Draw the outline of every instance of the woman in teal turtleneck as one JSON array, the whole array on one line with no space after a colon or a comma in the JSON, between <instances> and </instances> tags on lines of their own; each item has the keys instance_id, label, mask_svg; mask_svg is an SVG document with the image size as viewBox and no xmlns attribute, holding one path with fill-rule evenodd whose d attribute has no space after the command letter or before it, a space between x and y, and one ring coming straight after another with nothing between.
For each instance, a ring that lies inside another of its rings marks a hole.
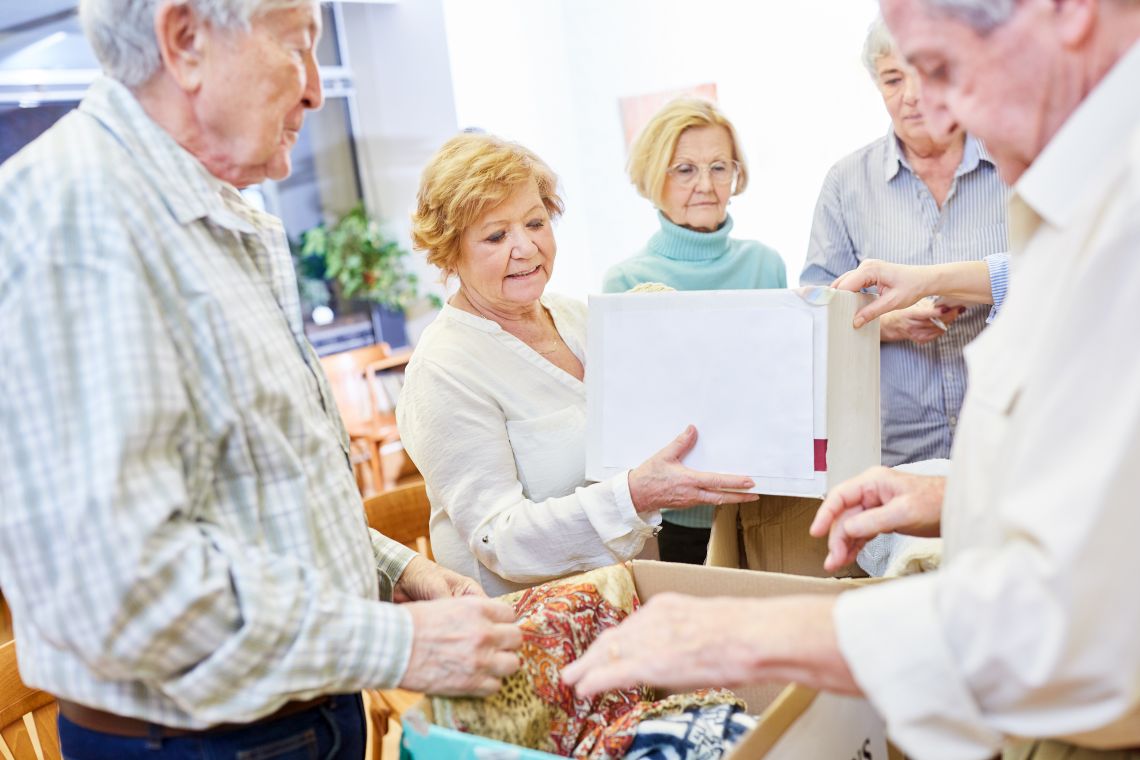
<instances>
[{"instance_id":1,"label":"woman in teal turtleneck","mask_svg":"<svg viewBox=\"0 0 1140 760\"><path fill-rule=\"evenodd\" d=\"M786 288L785 264L777 252L759 242L729 238L734 223L727 213L728 198L745 190L749 175L732 123L710 102L693 98L678 98L665 106L652 118L633 145L629 165L631 179L641 195L656 205L661 226L641 252L611 268L604 277L604 292L623 292L644 282L659 282L678 290ZM661 559L702 564L705 558L714 508L708 506L663 513L663 529L658 537Z\"/></svg>"}]
</instances>

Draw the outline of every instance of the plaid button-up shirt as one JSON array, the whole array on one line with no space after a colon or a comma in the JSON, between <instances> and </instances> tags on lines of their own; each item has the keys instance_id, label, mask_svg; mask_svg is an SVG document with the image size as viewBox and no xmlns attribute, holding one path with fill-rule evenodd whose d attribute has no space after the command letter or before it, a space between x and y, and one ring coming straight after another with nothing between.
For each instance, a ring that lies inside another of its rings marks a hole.
<instances>
[{"instance_id":1,"label":"plaid button-up shirt","mask_svg":"<svg viewBox=\"0 0 1140 760\"><path fill-rule=\"evenodd\" d=\"M188 729L256 719L290 700L397 684L410 656L412 627L408 611L384 602L413 553L367 528L347 459L347 440L316 356L304 335L287 243L279 221L250 207L150 119L131 93L116 81L102 79L93 84L81 106L0 169L0 584L13 609L22 676L29 683L67 699L126 716Z\"/></svg>"}]
</instances>

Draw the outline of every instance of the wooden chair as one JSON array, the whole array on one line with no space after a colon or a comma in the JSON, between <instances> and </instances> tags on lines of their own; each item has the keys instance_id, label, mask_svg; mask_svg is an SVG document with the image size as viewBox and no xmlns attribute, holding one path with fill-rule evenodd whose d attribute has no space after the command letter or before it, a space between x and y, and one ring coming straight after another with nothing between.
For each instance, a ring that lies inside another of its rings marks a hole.
<instances>
[{"instance_id":1,"label":"wooden chair","mask_svg":"<svg viewBox=\"0 0 1140 760\"><path fill-rule=\"evenodd\" d=\"M0 645L13 639L13 630L11 616L8 606L3 596L2 592L0 592Z\"/></svg>"},{"instance_id":2,"label":"wooden chair","mask_svg":"<svg viewBox=\"0 0 1140 760\"><path fill-rule=\"evenodd\" d=\"M49 694L26 686L20 678L17 667L15 642L10 641L0 646L0 757L10 757L14 760L60 760L61 754L56 723L58 708L55 698Z\"/></svg>"},{"instance_id":3,"label":"wooden chair","mask_svg":"<svg viewBox=\"0 0 1140 760\"><path fill-rule=\"evenodd\" d=\"M368 525L386 536L415 550L430 559L434 559L430 546L429 535L430 505L424 484L420 482L399 487L369 498L363 502Z\"/></svg>"},{"instance_id":4,"label":"wooden chair","mask_svg":"<svg viewBox=\"0 0 1140 760\"><path fill-rule=\"evenodd\" d=\"M382 412L373 381L376 372L396 368L405 364L410 353L393 356L387 344L382 343L323 357L321 363L328 379L338 408L350 438L365 443L369 452L372 487L380 491L395 487L406 457L400 442L394 410Z\"/></svg>"}]
</instances>

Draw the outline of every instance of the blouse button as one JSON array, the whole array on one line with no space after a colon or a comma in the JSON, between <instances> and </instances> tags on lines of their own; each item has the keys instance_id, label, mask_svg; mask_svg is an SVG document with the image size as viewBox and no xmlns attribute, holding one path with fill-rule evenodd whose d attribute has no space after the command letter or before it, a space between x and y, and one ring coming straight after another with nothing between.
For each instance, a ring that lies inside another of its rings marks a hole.
<instances>
[{"instance_id":1,"label":"blouse button","mask_svg":"<svg viewBox=\"0 0 1140 760\"><path fill-rule=\"evenodd\" d=\"M486 535L484 535L481 540L483 541L481 542L485 544L489 543L489 537Z\"/></svg>"}]
</instances>

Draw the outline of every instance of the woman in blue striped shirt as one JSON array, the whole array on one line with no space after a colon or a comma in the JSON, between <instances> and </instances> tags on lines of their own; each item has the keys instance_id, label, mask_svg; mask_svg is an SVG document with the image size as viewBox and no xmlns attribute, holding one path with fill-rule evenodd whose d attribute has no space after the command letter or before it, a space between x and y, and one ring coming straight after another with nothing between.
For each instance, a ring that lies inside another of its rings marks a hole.
<instances>
[{"instance_id":1,"label":"woman in blue striped shirt","mask_svg":"<svg viewBox=\"0 0 1140 760\"><path fill-rule=\"evenodd\" d=\"M925 118L917 78L898 52L881 19L871 26L864 48L864 62L882 97L893 124L885 136L839 161L827 175L816 208L802 284L829 284L870 258L909 266L969 261L992 263L1007 250L1006 207L1008 192L982 143L956 127L947 136L932 134ZM890 466L949 456L966 387L966 370L962 349L984 328L989 310L983 306L947 308L946 297L939 304L925 299L909 308L888 313L881 320L881 380L883 427L883 463Z\"/></svg>"}]
</instances>

